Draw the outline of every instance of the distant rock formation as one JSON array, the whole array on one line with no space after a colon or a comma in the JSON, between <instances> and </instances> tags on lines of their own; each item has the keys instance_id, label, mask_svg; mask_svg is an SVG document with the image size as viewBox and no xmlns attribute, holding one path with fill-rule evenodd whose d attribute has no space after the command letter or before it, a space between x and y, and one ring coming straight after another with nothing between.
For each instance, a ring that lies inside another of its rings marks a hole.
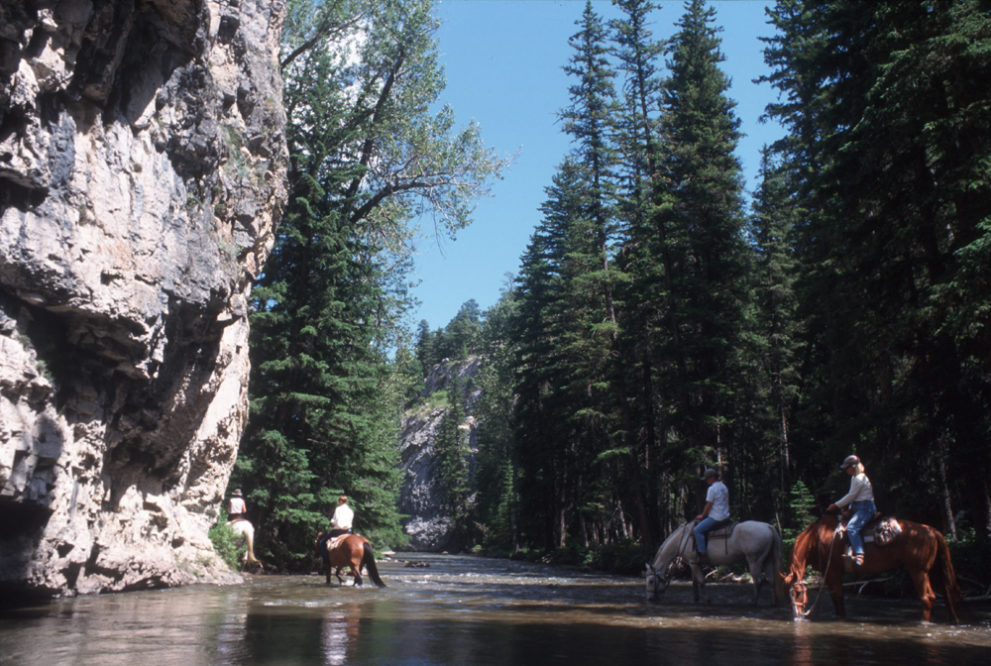
<instances>
[{"instance_id":1,"label":"distant rock formation","mask_svg":"<svg viewBox=\"0 0 991 666\"><path fill-rule=\"evenodd\" d=\"M438 552L458 547L452 539L455 528L454 520L444 511L442 493L437 479L435 443L439 426L448 410L443 407L429 407L429 395L448 390L453 377L458 376L466 392L462 397L467 416L463 428L467 430L472 457L477 450L475 418L471 416L472 408L480 395L480 390L472 385L471 379L475 377L482 361L478 355L459 362L443 362L435 366L426 380L421 400L404 414L401 439L401 458L404 475L400 498L400 513L410 516L404 522L404 531L409 536L411 550L423 552Z\"/></svg>"},{"instance_id":2,"label":"distant rock formation","mask_svg":"<svg viewBox=\"0 0 991 666\"><path fill-rule=\"evenodd\" d=\"M0 591L55 595L131 589L237 579L214 554L206 532L217 516L247 413L248 342L247 308L250 285L268 255L285 195L286 153L278 49L285 4L279 0L4 0L0 5Z\"/></svg>"}]
</instances>

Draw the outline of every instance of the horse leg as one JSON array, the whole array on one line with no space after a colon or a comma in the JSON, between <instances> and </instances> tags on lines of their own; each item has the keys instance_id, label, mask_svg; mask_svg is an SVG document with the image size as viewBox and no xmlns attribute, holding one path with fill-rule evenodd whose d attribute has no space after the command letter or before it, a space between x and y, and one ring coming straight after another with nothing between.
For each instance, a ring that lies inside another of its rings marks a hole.
<instances>
[{"instance_id":1,"label":"horse leg","mask_svg":"<svg viewBox=\"0 0 991 666\"><path fill-rule=\"evenodd\" d=\"M245 564L255 565L259 565L260 563L256 558L253 551L253 529L245 532L245 537L247 548L245 559Z\"/></svg>"},{"instance_id":2,"label":"horse leg","mask_svg":"<svg viewBox=\"0 0 991 666\"><path fill-rule=\"evenodd\" d=\"M352 558L351 565L351 571L354 578L354 586L358 587L362 586L363 580L360 572L361 566L360 559L356 564Z\"/></svg>"},{"instance_id":3,"label":"horse leg","mask_svg":"<svg viewBox=\"0 0 991 666\"><path fill-rule=\"evenodd\" d=\"M834 607L834 611L839 618L846 618L843 595L842 580L842 572L837 571L836 575L832 573L826 578L825 583L829 591Z\"/></svg>"},{"instance_id":4,"label":"horse leg","mask_svg":"<svg viewBox=\"0 0 991 666\"><path fill-rule=\"evenodd\" d=\"M751 575L753 582L753 604L755 607L759 605L759 600L760 592L762 588L764 580L763 579L763 569L761 566L751 567Z\"/></svg>"},{"instance_id":5,"label":"horse leg","mask_svg":"<svg viewBox=\"0 0 991 666\"><path fill-rule=\"evenodd\" d=\"M338 566L340 567L336 567L335 574L340 584L342 585L346 582L342 574L343 570L343 566Z\"/></svg>"},{"instance_id":6,"label":"horse leg","mask_svg":"<svg viewBox=\"0 0 991 666\"><path fill-rule=\"evenodd\" d=\"M693 595L694 603L698 604L699 603L704 584L704 575L701 570L696 564L690 563L690 567L693 585Z\"/></svg>"},{"instance_id":7,"label":"horse leg","mask_svg":"<svg viewBox=\"0 0 991 666\"><path fill-rule=\"evenodd\" d=\"M922 569L910 572L913 583L922 605L923 617L923 622L929 622L931 617L935 598L935 594L931 586L930 580L928 574Z\"/></svg>"}]
</instances>

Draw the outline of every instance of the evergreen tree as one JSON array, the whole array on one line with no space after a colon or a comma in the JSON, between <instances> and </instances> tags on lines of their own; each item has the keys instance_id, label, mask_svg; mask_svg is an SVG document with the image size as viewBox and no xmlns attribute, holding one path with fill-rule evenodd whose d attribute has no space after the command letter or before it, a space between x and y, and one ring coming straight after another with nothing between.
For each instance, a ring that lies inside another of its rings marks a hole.
<instances>
[{"instance_id":1,"label":"evergreen tree","mask_svg":"<svg viewBox=\"0 0 991 666\"><path fill-rule=\"evenodd\" d=\"M517 287L519 305L512 322L513 337L517 341L513 351L514 391L517 397L517 406L513 417L519 474L520 504L530 509L521 514L518 526L521 541L544 547L553 547L560 541L565 513L565 482L570 464L562 443L571 441L571 420L565 417L570 405L563 389L566 383L563 349L569 316L564 304L566 286L562 271L566 253L564 244L570 219L578 214L580 181L578 171L570 161L566 160L547 189L548 198L541 208L542 217L522 258Z\"/></svg>"},{"instance_id":2,"label":"evergreen tree","mask_svg":"<svg viewBox=\"0 0 991 666\"><path fill-rule=\"evenodd\" d=\"M655 464L659 434L654 407L658 400L654 383L654 370L649 347L650 331L658 325L657 298L651 298L663 273L659 268L661 259L650 252L657 246L650 241L655 232L652 222L652 180L658 176L658 159L660 154L658 121L661 81L656 64L665 47L653 38L647 22L658 5L648 0L616 0L624 16L612 22L615 38L615 51L623 81L623 103L614 123L617 131L621 170L618 214L625 229L623 250L618 259L629 280L622 288L624 306L617 349L623 363L617 364L623 388L624 428L627 454L625 460L628 502L635 509L639 530L647 552L659 545L661 521L658 511L657 484L654 476L663 473Z\"/></svg>"},{"instance_id":3,"label":"evergreen tree","mask_svg":"<svg viewBox=\"0 0 991 666\"><path fill-rule=\"evenodd\" d=\"M742 188L741 168L734 153L739 136L739 121L733 114L734 103L726 95L730 83L717 64L723 60L712 10L701 0L689 0L668 48L670 77L664 85L663 154L655 193L653 255L662 258L662 274L653 293L661 321L651 345L657 377L655 391L671 400L661 408L662 430L667 433L667 445L662 454L665 465L694 477L696 468L728 459L731 485L736 441L733 429L739 360L738 354L746 293L747 249L743 241Z\"/></svg>"},{"instance_id":4,"label":"evergreen tree","mask_svg":"<svg viewBox=\"0 0 991 666\"><path fill-rule=\"evenodd\" d=\"M744 366L750 389L745 396L751 407L742 413L748 414L756 436L737 470L749 480L747 485L772 495L763 500L774 500L781 509L792 474L792 422L800 394L800 370L798 366L802 347L795 286L797 259L794 250L794 232L797 216L790 193L787 169L772 161L770 149L762 150L761 184L756 194L749 224L749 239L754 250L752 280L752 297L743 352L747 361Z\"/></svg>"},{"instance_id":5,"label":"evergreen tree","mask_svg":"<svg viewBox=\"0 0 991 666\"><path fill-rule=\"evenodd\" d=\"M477 420L477 437L478 445L476 483L478 523L484 528L483 542L487 547L509 552L517 550L520 544L516 527L519 513L518 486L518 463L515 455L512 418L515 399L513 391L513 354L516 344L512 326L518 304L515 292L508 288L502 295L498 303L485 313L482 335L483 363L476 378L481 397L473 410Z\"/></svg>"},{"instance_id":6,"label":"evergreen tree","mask_svg":"<svg viewBox=\"0 0 991 666\"><path fill-rule=\"evenodd\" d=\"M991 150L988 94L983 84L991 68L991 19L983 2L858 3L838 1L823 3L779 2L771 15L780 35L770 40L766 59L775 69L769 79L782 92L782 101L768 109L791 130L784 147L795 172L802 175L793 192L806 213L796 243L801 257L800 300L808 327L808 411L802 415L810 447L801 462L814 473L854 449L869 462L885 461L872 472L881 507L908 511L938 525L951 520L955 501L968 508L981 535L991 530L991 449L973 444L985 440L991 424L986 407L991 387L988 356L990 199L987 156Z\"/></svg>"},{"instance_id":7,"label":"evergreen tree","mask_svg":"<svg viewBox=\"0 0 991 666\"><path fill-rule=\"evenodd\" d=\"M449 406L440 422L435 442L437 478L441 487L445 512L454 523L453 542L448 548L463 549L469 542L474 507L470 463L470 448L468 438L469 425L466 421L465 400L465 387L456 373L452 378L447 389Z\"/></svg>"},{"instance_id":8,"label":"evergreen tree","mask_svg":"<svg viewBox=\"0 0 991 666\"><path fill-rule=\"evenodd\" d=\"M399 339L394 333L409 303L406 287L411 254L409 220L428 209L434 212L442 229L452 233L468 223L469 198L478 193L500 164L481 144L475 126L456 133L450 109L430 112L443 84L432 35L435 25L427 0L411 2L358 0L330 3L297 0L290 4L284 37L283 61L290 155L290 198L270 259L254 291L252 323L252 411L234 478L247 489L259 518L260 538L277 560L287 563L298 557L306 564L314 531L324 526L335 495L342 490L355 500L355 527L381 545L399 544L398 404L393 371L385 351Z\"/></svg>"}]
</instances>

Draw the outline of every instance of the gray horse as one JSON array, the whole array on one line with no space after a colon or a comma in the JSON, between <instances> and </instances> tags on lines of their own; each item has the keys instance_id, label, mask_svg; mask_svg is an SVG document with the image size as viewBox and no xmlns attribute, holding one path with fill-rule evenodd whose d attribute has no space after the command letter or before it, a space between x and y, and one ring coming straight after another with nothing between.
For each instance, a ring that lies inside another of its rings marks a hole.
<instances>
[{"instance_id":1,"label":"gray horse","mask_svg":"<svg viewBox=\"0 0 991 666\"><path fill-rule=\"evenodd\" d=\"M765 579L772 584L774 606L784 599L784 592L778 574L781 563L781 540L777 531L771 524L755 521L744 521L727 528L722 528L709 533L707 553L713 564L720 565L730 564L746 559L754 585L754 605L758 604L761 585ZM692 573L694 601L698 603L705 579L700 567L695 547L691 523L684 523L670 534L660 546L652 563L645 565L647 601L656 601L659 594L665 590L670 582L669 570L675 559L680 556L689 564Z\"/></svg>"}]
</instances>

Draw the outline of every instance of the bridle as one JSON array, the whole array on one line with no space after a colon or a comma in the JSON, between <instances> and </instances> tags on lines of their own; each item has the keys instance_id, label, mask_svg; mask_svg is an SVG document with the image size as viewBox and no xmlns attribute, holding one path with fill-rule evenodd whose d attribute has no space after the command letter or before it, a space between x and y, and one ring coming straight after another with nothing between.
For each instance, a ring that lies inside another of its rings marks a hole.
<instances>
[{"instance_id":1,"label":"bridle","mask_svg":"<svg viewBox=\"0 0 991 666\"><path fill-rule=\"evenodd\" d=\"M652 600L665 591L669 583L669 578L656 570L653 566L648 564L648 572L646 576L649 593L648 598Z\"/></svg>"},{"instance_id":2,"label":"bridle","mask_svg":"<svg viewBox=\"0 0 991 666\"><path fill-rule=\"evenodd\" d=\"M833 554L833 547L837 541L836 534L844 528L840 523L834 531L834 538L831 540L827 557L827 562L822 574L822 578L816 598L811 607L806 610L800 611L797 610L798 606L797 600L800 596L803 609L807 601L807 585L803 579L796 580L789 588L789 593L796 616L800 616L805 618L812 614L817 606L821 597L826 578L827 577Z\"/></svg>"},{"instance_id":3,"label":"bridle","mask_svg":"<svg viewBox=\"0 0 991 666\"><path fill-rule=\"evenodd\" d=\"M670 580L668 574L672 566L680 557L684 557L683 553L691 532L686 521L683 528L683 532L675 556L664 568L663 574L656 569L651 563L647 565L649 572L646 576L650 592L650 598L653 599L665 591L669 584Z\"/></svg>"}]
</instances>

